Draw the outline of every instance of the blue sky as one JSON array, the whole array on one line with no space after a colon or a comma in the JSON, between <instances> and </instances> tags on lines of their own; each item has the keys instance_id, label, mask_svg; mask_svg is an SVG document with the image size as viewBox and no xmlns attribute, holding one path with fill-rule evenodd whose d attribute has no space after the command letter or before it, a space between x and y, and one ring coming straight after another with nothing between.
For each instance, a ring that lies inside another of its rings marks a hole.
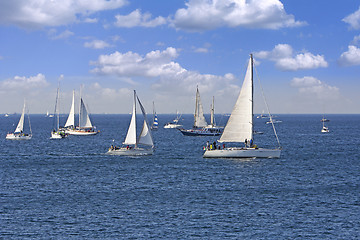
<instances>
[{"instance_id":1,"label":"blue sky","mask_svg":"<svg viewBox=\"0 0 360 240\"><path fill-rule=\"evenodd\" d=\"M132 89L136 90L146 109L150 113L153 100L159 113L173 113L177 110L184 113L193 113L196 86L199 86L204 109L210 109L211 96L215 96L216 113L231 113L242 83L249 55L253 52L257 69L270 109L274 113L360 113L360 85L360 3L354 0L340 1L319 0L315 1L269 0L159 0L155 1L139 0L16 0L10 1L0 0L0 113L20 112L25 97L31 113L43 113L54 110L57 81L61 78L61 111L66 112L70 109L71 93L74 88L78 97L80 85L83 84L83 95L91 113L127 113L131 111ZM261 112L265 108L257 91L255 102L255 112Z\"/></svg>"}]
</instances>

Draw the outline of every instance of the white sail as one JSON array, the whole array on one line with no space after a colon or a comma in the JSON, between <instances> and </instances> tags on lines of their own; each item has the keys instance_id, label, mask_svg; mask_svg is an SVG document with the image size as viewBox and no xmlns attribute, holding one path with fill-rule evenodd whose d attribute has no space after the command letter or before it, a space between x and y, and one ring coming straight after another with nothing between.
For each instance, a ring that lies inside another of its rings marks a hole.
<instances>
[{"instance_id":1,"label":"white sail","mask_svg":"<svg viewBox=\"0 0 360 240\"><path fill-rule=\"evenodd\" d=\"M140 108L142 112L144 119L142 130L139 136L139 138L138 143L141 144L152 146L155 144L153 144L153 140L151 134L151 133L148 122L147 121L146 113L144 108L141 103L138 97L137 96L138 103L139 101Z\"/></svg>"},{"instance_id":2,"label":"white sail","mask_svg":"<svg viewBox=\"0 0 360 240\"><path fill-rule=\"evenodd\" d=\"M204 116L202 102L201 104L200 94L198 89L197 87L196 96L195 112L194 117L194 127L204 127L208 125Z\"/></svg>"},{"instance_id":3,"label":"white sail","mask_svg":"<svg viewBox=\"0 0 360 240\"><path fill-rule=\"evenodd\" d=\"M245 77L239 96L229 119L222 135L219 142L244 142L246 139L250 141L253 137L253 60L251 55Z\"/></svg>"},{"instance_id":4,"label":"white sail","mask_svg":"<svg viewBox=\"0 0 360 240\"><path fill-rule=\"evenodd\" d=\"M81 103L80 108L79 126L81 128L92 128L92 124L89 117L88 113L82 98L80 100Z\"/></svg>"},{"instance_id":5,"label":"white sail","mask_svg":"<svg viewBox=\"0 0 360 240\"><path fill-rule=\"evenodd\" d=\"M74 126L75 126L75 91L73 91L73 95L72 102L69 115L66 122L65 127Z\"/></svg>"},{"instance_id":6,"label":"white sail","mask_svg":"<svg viewBox=\"0 0 360 240\"><path fill-rule=\"evenodd\" d=\"M136 145L137 144L136 133L136 93L134 89L134 97L133 108L131 121L129 126L127 134L125 139L124 144Z\"/></svg>"},{"instance_id":7,"label":"white sail","mask_svg":"<svg viewBox=\"0 0 360 240\"><path fill-rule=\"evenodd\" d=\"M24 121L25 107L25 103L24 101L23 111L22 109L22 114L19 121L17 126L15 130L15 133L19 133L23 132Z\"/></svg>"}]
</instances>

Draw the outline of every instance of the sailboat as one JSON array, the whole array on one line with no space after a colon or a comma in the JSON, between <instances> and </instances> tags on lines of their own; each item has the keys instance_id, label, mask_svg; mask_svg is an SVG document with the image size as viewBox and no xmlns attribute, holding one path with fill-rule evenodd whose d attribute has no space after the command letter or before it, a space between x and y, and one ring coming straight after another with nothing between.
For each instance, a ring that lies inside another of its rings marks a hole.
<instances>
[{"instance_id":1,"label":"sailboat","mask_svg":"<svg viewBox=\"0 0 360 240\"><path fill-rule=\"evenodd\" d=\"M329 132L329 128L325 126L325 122L328 122L326 121L322 121L323 125L322 123L323 126L321 130L322 133L328 133ZM323 119L326 119L324 117L323 115Z\"/></svg>"},{"instance_id":2,"label":"sailboat","mask_svg":"<svg viewBox=\"0 0 360 240\"><path fill-rule=\"evenodd\" d=\"M81 96L80 99L79 120L79 126L75 127L75 91L73 91L73 94L71 107L69 115L66 123L64 127L65 129L65 133L72 135L81 135L79 136L94 135L98 133L100 132L93 126L89 117L88 112L85 105L83 100Z\"/></svg>"},{"instance_id":3,"label":"sailboat","mask_svg":"<svg viewBox=\"0 0 360 240\"><path fill-rule=\"evenodd\" d=\"M149 125L146 117L146 113L144 108L141 103L134 89L134 98L132 115L131 120L126 137L124 143L123 141L124 146L120 148L112 145L108 150L107 154L116 155L130 156L145 155L149 155L153 154L154 145ZM136 113L136 102L138 102L144 119L142 129L138 137L137 135L136 122L137 117ZM146 147L140 147L139 145L142 145Z\"/></svg>"},{"instance_id":4,"label":"sailboat","mask_svg":"<svg viewBox=\"0 0 360 240\"><path fill-rule=\"evenodd\" d=\"M51 135L50 139L61 139L66 137L67 135L64 130L60 129L60 125L59 127L60 121L59 104L59 94L60 86L58 86L57 90L55 106L54 114L56 117L55 119L54 117L55 126L51 133Z\"/></svg>"},{"instance_id":5,"label":"sailboat","mask_svg":"<svg viewBox=\"0 0 360 240\"><path fill-rule=\"evenodd\" d=\"M224 143L224 142L237 144L241 143L246 145L242 147L227 147L223 144L222 149L218 147L211 145L207 147L203 157L208 158L252 158L256 157L263 158L279 158L281 151L279 143L279 148L273 149L258 148L253 142L253 120L254 116L253 111L253 58L251 54L243 84L238 98L223 132L219 141L217 142ZM278 140L274 125L272 124L277 141ZM271 120L270 112L269 114Z\"/></svg>"},{"instance_id":6,"label":"sailboat","mask_svg":"<svg viewBox=\"0 0 360 240\"><path fill-rule=\"evenodd\" d=\"M27 134L23 132L24 128L24 124L25 116L26 104L24 100L24 104L21 116L17 126L14 132L15 133L9 133L6 135L6 139L11 140L28 140L32 138L32 133L30 119L29 114L26 115L28 115L28 119L30 131L30 134Z\"/></svg>"},{"instance_id":7,"label":"sailboat","mask_svg":"<svg viewBox=\"0 0 360 240\"><path fill-rule=\"evenodd\" d=\"M180 128L184 125L179 124L179 121L182 115L181 113L180 116L178 111L177 110L177 115L175 119L171 122L165 124L164 127L165 128L169 129L170 128Z\"/></svg>"},{"instance_id":8,"label":"sailboat","mask_svg":"<svg viewBox=\"0 0 360 240\"><path fill-rule=\"evenodd\" d=\"M151 130L158 130L158 119L157 114L155 110L155 105L153 101L153 120L151 128Z\"/></svg>"},{"instance_id":9,"label":"sailboat","mask_svg":"<svg viewBox=\"0 0 360 240\"><path fill-rule=\"evenodd\" d=\"M181 128L179 129L183 135L190 136L217 136L221 134L222 130L222 128L218 127L215 126L214 115L214 96L213 98L213 102L211 106L211 123L209 126L204 116L203 108L200 97L200 94L197 85L196 96L195 106L194 121L193 128L191 129L183 129Z\"/></svg>"}]
</instances>

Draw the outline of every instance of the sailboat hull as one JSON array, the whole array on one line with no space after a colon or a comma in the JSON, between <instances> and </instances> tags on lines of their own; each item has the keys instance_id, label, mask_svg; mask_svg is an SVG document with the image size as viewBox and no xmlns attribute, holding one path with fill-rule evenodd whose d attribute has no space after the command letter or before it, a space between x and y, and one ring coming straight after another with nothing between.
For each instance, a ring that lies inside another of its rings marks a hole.
<instances>
[{"instance_id":1,"label":"sailboat hull","mask_svg":"<svg viewBox=\"0 0 360 240\"><path fill-rule=\"evenodd\" d=\"M6 135L6 139L11 140L30 140L32 137L31 133L30 135L24 134L17 134L11 133Z\"/></svg>"},{"instance_id":2,"label":"sailboat hull","mask_svg":"<svg viewBox=\"0 0 360 240\"><path fill-rule=\"evenodd\" d=\"M66 132L64 133L71 135L85 136L90 135L95 135L100 132L99 131L93 130L87 130L69 129L64 131Z\"/></svg>"},{"instance_id":3,"label":"sailboat hull","mask_svg":"<svg viewBox=\"0 0 360 240\"><path fill-rule=\"evenodd\" d=\"M153 149L137 148L128 148L112 149L110 148L106 154L113 155L130 156L135 156L152 155L153 153Z\"/></svg>"},{"instance_id":4,"label":"sailboat hull","mask_svg":"<svg viewBox=\"0 0 360 240\"><path fill-rule=\"evenodd\" d=\"M183 135L188 136L217 136L221 135L222 132L220 130L204 129L187 129L189 130L183 129L179 129Z\"/></svg>"},{"instance_id":5,"label":"sailboat hull","mask_svg":"<svg viewBox=\"0 0 360 240\"><path fill-rule=\"evenodd\" d=\"M206 150L203 156L205 158L280 158L281 151L280 149L276 149L250 148L224 148L226 149L217 150L219 149L213 150Z\"/></svg>"},{"instance_id":6,"label":"sailboat hull","mask_svg":"<svg viewBox=\"0 0 360 240\"><path fill-rule=\"evenodd\" d=\"M63 132L51 132L51 136L50 139L61 139L66 137L67 135Z\"/></svg>"}]
</instances>

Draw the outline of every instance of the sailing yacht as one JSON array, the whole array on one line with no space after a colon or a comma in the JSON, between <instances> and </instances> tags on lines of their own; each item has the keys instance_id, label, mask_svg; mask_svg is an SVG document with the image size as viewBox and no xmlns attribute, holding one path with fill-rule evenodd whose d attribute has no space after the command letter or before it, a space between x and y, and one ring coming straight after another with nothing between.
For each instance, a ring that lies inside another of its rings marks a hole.
<instances>
[{"instance_id":1,"label":"sailing yacht","mask_svg":"<svg viewBox=\"0 0 360 240\"><path fill-rule=\"evenodd\" d=\"M27 134L23 132L24 128L24 124L25 116L26 104L24 100L24 104L21 116L17 126L14 132L15 133L9 133L6 135L6 139L11 140L28 140L32 138L32 133L30 119L29 114L27 114L28 118L29 126L30 130L30 134Z\"/></svg>"},{"instance_id":2,"label":"sailing yacht","mask_svg":"<svg viewBox=\"0 0 360 240\"><path fill-rule=\"evenodd\" d=\"M329 132L329 128L325 126L325 122L327 121L322 121L323 125L322 129L321 130L322 133L328 133ZM324 120L324 117L323 118Z\"/></svg>"},{"instance_id":3,"label":"sailing yacht","mask_svg":"<svg viewBox=\"0 0 360 240\"><path fill-rule=\"evenodd\" d=\"M60 125L59 127L60 122L59 103L59 97L60 99L59 93L60 87L59 85L57 89L56 100L55 105L54 116L56 116L56 118L54 118L54 125L55 125L53 130L52 130L50 139L61 139L66 137L67 135L63 129L60 129Z\"/></svg>"},{"instance_id":4,"label":"sailing yacht","mask_svg":"<svg viewBox=\"0 0 360 240\"><path fill-rule=\"evenodd\" d=\"M155 106L153 101L153 120L151 128L151 130L158 130L158 119L157 114L155 110Z\"/></svg>"},{"instance_id":5,"label":"sailing yacht","mask_svg":"<svg viewBox=\"0 0 360 240\"><path fill-rule=\"evenodd\" d=\"M141 103L134 89L134 98L132 115L131 120L125 140L123 143L124 146L120 148L112 145L108 150L107 154L116 155L130 156L145 155L149 155L153 154L154 145L149 125L146 117L146 113L144 108ZM136 122L137 117L136 113L136 102L138 102L144 119L142 129L138 137L137 135ZM140 145L146 146L141 148Z\"/></svg>"},{"instance_id":6,"label":"sailing yacht","mask_svg":"<svg viewBox=\"0 0 360 240\"><path fill-rule=\"evenodd\" d=\"M75 91L73 91L73 94L71 107L69 115L66 123L64 127L65 129L65 133L72 135L86 136L87 135L94 135L101 132L95 129L97 128L93 126L89 117L88 112L85 105L83 100L81 96L80 99L79 120L79 126L75 126Z\"/></svg>"},{"instance_id":7,"label":"sailing yacht","mask_svg":"<svg viewBox=\"0 0 360 240\"><path fill-rule=\"evenodd\" d=\"M179 130L183 135L190 136L217 136L221 134L222 130L222 128L218 127L215 126L214 115L214 99L213 97L213 102L211 106L211 123L209 126L204 116L203 108L200 97L200 94L197 85L196 96L195 106L194 121L193 128L191 129L187 129L179 128Z\"/></svg>"},{"instance_id":8,"label":"sailing yacht","mask_svg":"<svg viewBox=\"0 0 360 240\"><path fill-rule=\"evenodd\" d=\"M175 128L180 128L184 125L179 124L179 121L182 115L181 113L180 116L178 110L177 112L177 117L171 122L165 124L164 127L164 128L168 129L173 128L177 129Z\"/></svg>"},{"instance_id":9,"label":"sailing yacht","mask_svg":"<svg viewBox=\"0 0 360 240\"><path fill-rule=\"evenodd\" d=\"M240 144L238 143L246 144L242 147L239 146L235 147L227 147L218 148L215 146L211 145L207 147L203 157L208 158L252 158L256 157L263 158L279 158L281 152L280 147L275 149L270 149L258 148L253 142L253 117L254 119L253 110L253 58L251 54L243 84L238 98L223 132L219 141L217 142L224 143L229 143ZM274 125L272 124L277 141L278 140ZM271 120L271 115L269 114Z\"/></svg>"}]
</instances>

